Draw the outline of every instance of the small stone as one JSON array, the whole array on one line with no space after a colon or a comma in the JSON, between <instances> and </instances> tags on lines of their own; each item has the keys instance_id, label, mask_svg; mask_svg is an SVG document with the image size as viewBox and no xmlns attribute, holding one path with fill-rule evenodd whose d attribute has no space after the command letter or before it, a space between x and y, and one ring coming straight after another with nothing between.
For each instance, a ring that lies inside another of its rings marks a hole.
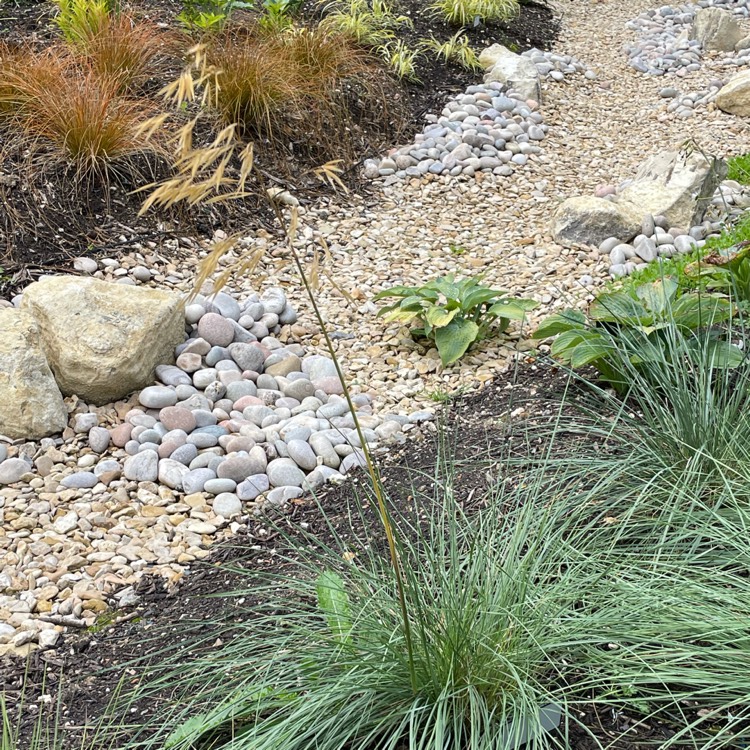
<instances>
[{"instance_id":1,"label":"small stone","mask_svg":"<svg viewBox=\"0 0 750 750\"><path fill-rule=\"evenodd\" d=\"M263 351L259 346L248 343L234 343L228 347L231 357L241 369L256 372L261 372L263 368L263 364L265 360L265 355Z\"/></svg>"},{"instance_id":2,"label":"small stone","mask_svg":"<svg viewBox=\"0 0 750 750\"><path fill-rule=\"evenodd\" d=\"M198 468L190 471L182 477L183 489L186 494L190 494L204 491L205 486L208 481L215 479L215 472L206 468Z\"/></svg>"},{"instance_id":3,"label":"small stone","mask_svg":"<svg viewBox=\"0 0 750 750\"><path fill-rule=\"evenodd\" d=\"M158 481L173 489L183 490L182 480L190 472L187 466L177 461L169 458L158 461Z\"/></svg>"},{"instance_id":4,"label":"small stone","mask_svg":"<svg viewBox=\"0 0 750 750\"><path fill-rule=\"evenodd\" d=\"M290 486L301 487L305 477L304 473L300 470L294 461L290 458L278 458L269 462L266 471L270 484L275 487Z\"/></svg>"},{"instance_id":5,"label":"small stone","mask_svg":"<svg viewBox=\"0 0 750 750\"><path fill-rule=\"evenodd\" d=\"M82 489L85 488L93 488L99 481L98 477L92 472L77 472L63 478L60 483L63 487L70 488Z\"/></svg>"},{"instance_id":6,"label":"small stone","mask_svg":"<svg viewBox=\"0 0 750 750\"><path fill-rule=\"evenodd\" d=\"M132 481L145 482L155 482L158 477L158 471L159 457L155 450L146 450L130 457L124 461L123 470L125 478Z\"/></svg>"},{"instance_id":7,"label":"small stone","mask_svg":"<svg viewBox=\"0 0 750 750\"><path fill-rule=\"evenodd\" d=\"M172 406L177 402L177 395L174 389L166 386L149 386L141 391L138 398L140 403L147 408L161 409L165 407Z\"/></svg>"},{"instance_id":8,"label":"small stone","mask_svg":"<svg viewBox=\"0 0 750 750\"><path fill-rule=\"evenodd\" d=\"M52 525L53 530L57 533L63 535L67 534L77 528L79 519L77 513L71 510L55 520L55 521Z\"/></svg>"},{"instance_id":9,"label":"small stone","mask_svg":"<svg viewBox=\"0 0 750 750\"><path fill-rule=\"evenodd\" d=\"M175 430L181 430L187 433L191 432L197 427L195 415L188 409L181 407L173 406L169 406L162 409L159 414L159 420L168 431Z\"/></svg>"},{"instance_id":10,"label":"small stone","mask_svg":"<svg viewBox=\"0 0 750 750\"><path fill-rule=\"evenodd\" d=\"M213 346L227 347L234 341L235 330L230 320L227 319L216 313L210 312L202 316L198 323L198 335L207 341Z\"/></svg>"},{"instance_id":11,"label":"small stone","mask_svg":"<svg viewBox=\"0 0 750 750\"><path fill-rule=\"evenodd\" d=\"M14 457L7 459L0 464L0 485L6 485L15 483L19 481L23 475L31 471L31 465L23 459Z\"/></svg>"},{"instance_id":12,"label":"small stone","mask_svg":"<svg viewBox=\"0 0 750 750\"><path fill-rule=\"evenodd\" d=\"M96 426L91 428L88 435L88 442L91 449L96 453L100 454L106 451L109 446L111 438L110 431L103 427Z\"/></svg>"},{"instance_id":13,"label":"small stone","mask_svg":"<svg viewBox=\"0 0 750 750\"><path fill-rule=\"evenodd\" d=\"M307 442L300 440L290 440L287 444L287 449L289 453L289 457L302 469L306 471L313 471L317 466L317 459L315 453L312 448Z\"/></svg>"},{"instance_id":14,"label":"small stone","mask_svg":"<svg viewBox=\"0 0 750 750\"><path fill-rule=\"evenodd\" d=\"M214 513L225 518L231 518L242 513L242 503L236 494L229 492L223 492L215 496L212 506Z\"/></svg>"},{"instance_id":15,"label":"small stone","mask_svg":"<svg viewBox=\"0 0 750 750\"><path fill-rule=\"evenodd\" d=\"M253 501L261 494L268 491L270 487L269 479L266 474L262 473L253 475L249 477L237 486L235 491L238 498L243 501Z\"/></svg>"},{"instance_id":16,"label":"small stone","mask_svg":"<svg viewBox=\"0 0 750 750\"><path fill-rule=\"evenodd\" d=\"M73 421L73 428L75 433L80 434L89 432L91 428L98 425L98 415L91 413L81 413L75 415Z\"/></svg>"},{"instance_id":17,"label":"small stone","mask_svg":"<svg viewBox=\"0 0 750 750\"><path fill-rule=\"evenodd\" d=\"M249 455L235 454L237 455L227 457L218 468L217 475L220 478L229 478L239 483L252 474L257 472L257 465L253 458Z\"/></svg>"},{"instance_id":18,"label":"small stone","mask_svg":"<svg viewBox=\"0 0 750 750\"><path fill-rule=\"evenodd\" d=\"M237 482L228 478L211 478L205 482L204 488L205 492L216 495L225 492L233 492L237 486Z\"/></svg>"}]
</instances>

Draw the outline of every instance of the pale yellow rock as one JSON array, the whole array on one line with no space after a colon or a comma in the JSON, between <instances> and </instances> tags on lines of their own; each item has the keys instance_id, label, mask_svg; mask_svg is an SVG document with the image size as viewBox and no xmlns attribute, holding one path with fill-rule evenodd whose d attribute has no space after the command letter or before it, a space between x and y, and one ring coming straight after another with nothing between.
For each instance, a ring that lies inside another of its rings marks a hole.
<instances>
[{"instance_id":1,"label":"pale yellow rock","mask_svg":"<svg viewBox=\"0 0 750 750\"><path fill-rule=\"evenodd\" d=\"M32 316L25 312L12 308L1 308L0 313L0 433L14 439L38 439L62 431L67 423L67 409L41 347L40 334Z\"/></svg>"},{"instance_id":2,"label":"pale yellow rock","mask_svg":"<svg viewBox=\"0 0 750 750\"><path fill-rule=\"evenodd\" d=\"M114 401L151 383L156 365L174 362L174 347L184 339L184 325L182 297L165 291L104 282L95 279L70 276L46 277L30 285L23 294L22 308L32 315L40 331L41 344L61 391L67 395L75 394L88 403L102 404Z\"/></svg>"},{"instance_id":3,"label":"pale yellow rock","mask_svg":"<svg viewBox=\"0 0 750 750\"><path fill-rule=\"evenodd\" d=\"M639 232L642 220L642 213L629 204L622 204L591 196L569 198L559 206L554 216L553 233L555 241L563 245L578 244L598 245L609 237L617 237L626 243Z\"/></svg>"},{"instance_id":4,"label":"pale yellow rock","mask_svg":"<svg viewBox=\"0 0 750 750\"><path fill-rule=\"evenodd\" d=\"M724 163L696 150L691 152L677 151L665 151L648 158L640 165L633 182L619 193L619 205L632 204L636 213L666 216L671 227L689 227L699 224L717 186L726 173Z\"/></svg>"},{"instance_id":5,"label":"pale yellow rock","mask_svg":"<svg viewBox=\"0 0 750 750\"><path fill-rule=\"evenodd\" d=\"M728 113L741 117L750 117L750 70L746 70L732 77L728 82L718 93L716 97L716 104L718 108Z\"/></svg>"}]
</instances>

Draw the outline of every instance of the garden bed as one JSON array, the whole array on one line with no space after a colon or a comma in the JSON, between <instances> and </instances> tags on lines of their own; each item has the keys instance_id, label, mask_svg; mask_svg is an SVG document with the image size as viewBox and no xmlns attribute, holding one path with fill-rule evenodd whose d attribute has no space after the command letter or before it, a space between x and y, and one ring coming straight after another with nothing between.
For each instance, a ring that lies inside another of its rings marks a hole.
<instances>
[{"instance_id":1,"label":"garden bed","mask_svg":"<svg viewBox=\"0 0 750 750\"><path fill-rule=\"evenodd\" d=\"M93 175L84 186L65 166L39 169L39 158L32 169L24 143L5 145L0 190L4 219L0 225L0 295L9 297L42 274L69 268L71 259L83 254L116 255L145 244L161 249L165 240L181 236L210 237L217 228L229 233L239 230L262 228L274 232L274 217L264 193L267 186L290 188L306 204L331 190L311 173L325 160L296 150L264 148L262 138L255 152L258 178L241 201L176 210L160 210L137 216L146 194L134 192L150 181L168 177L168 163L141 156L134 170L102 180ZM424 114L439 112L448 97L463 90L479 76L451 62L438 61L433 55L419 57L418 82L393 78L384 70L389 110L384 118L366 110L355 116L362 123L348 132L346 144L341 143L341 178L350 189L367 192L358 168L363 160L411 138L422 127ZM534 46L547 49L556 37L559 23L548 6L536 2L522 5L520 17L508 23L481 25L465 32L475 50L498 41L520 51ZM169 59L161 61L141 93L156 103L158 91L180 75L181 56L194 41L184 34L176 17L182 6L177 2L135 2L125 9L137 19L156 24L166 38L172 34ZM22 44L41 51L61 41L49 5L33 1L4 5L0 22L0 43ZM456 29L438 20L419 1L401 3L399 11L413 20L413 27L402 25L395 29L395 41L411 47L430 35L442 41L453 35ZM324 13L318 3L307 1L300 10L299 23L316 24ZM195 133L196 147L210 144L218 126L209 121L200 123ZM253 17L237 11L234 21L240 25ZM233 159L229 174L235 174L240 165ZM380 64L374 52L372 62Z\"/></svg>"}]
</instances>

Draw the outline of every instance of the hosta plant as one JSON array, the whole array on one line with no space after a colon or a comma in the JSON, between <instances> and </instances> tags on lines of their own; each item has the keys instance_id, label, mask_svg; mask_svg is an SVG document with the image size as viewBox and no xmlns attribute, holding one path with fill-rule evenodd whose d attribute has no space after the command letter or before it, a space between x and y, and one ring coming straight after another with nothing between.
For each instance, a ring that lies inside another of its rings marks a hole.
<instances>
[{"instance_id":1,"label":"hosta plant","mask_svg":"<svg viewBox=\"0 0 750 750\"><path fill-rule=\"evenodd\" d=\"M537 306L536 301L509 297L502 291L483 286L479 277L456 280L452 273L419 287L397 286L382 291L375 296L376 300L395 296L396 301L379 310L379 315L390 321L410 322L416 319L418 326L410 331L414 337L425 337L435 341L442 363L446 366L458 360L473 343L486 337L493 326L498 332L504 331L512 320L523 320L527 312Z\"/></svg>"},{"instance_id":2,"label":"hosta plant","mask_svg":"<svg viewBox=\"0 0 750 750\"><path fill-rule=\"evenodd\" d=\"M676 359L701 360L708 354L711 366L718 369L737 367L745 361L743 351L731 341L724 324L732 317L735 308L725 296L704 292L689 293L678 297L678 283L670 278L643 285L634 290L624 289L600 295L591 305L587 314L574 309L547 317L533 334L538 340L556 336L551 348L552 355L575 369L588 365L595 367L606 380L622 393L626 390L635 370L641 373L648 371L650 364Z\"/></svg>"},{"instance_id":3,"label":"hosta plant","mask_svg":"<svg viewBox=\"0 0 750 750\"><path fill-rule=\"evenodd\" d=\"M696 280L700 286L705 282L705 287L710 290L723 292L730 295L739 304L750 304L750 241L744 240L729 248L718 250L685 267L684 273L689 279Z\"/></svg>"}]
</instances>

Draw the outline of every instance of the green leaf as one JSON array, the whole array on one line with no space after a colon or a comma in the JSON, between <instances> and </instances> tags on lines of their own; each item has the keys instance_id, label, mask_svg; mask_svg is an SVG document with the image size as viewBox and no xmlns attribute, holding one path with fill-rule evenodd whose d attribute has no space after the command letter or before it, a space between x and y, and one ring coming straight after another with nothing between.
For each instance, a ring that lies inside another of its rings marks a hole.
<instances>
[{"instance_id":1,"label":"green leaf","mask_svg":"<svg viewBox=\"0 0 750 750\"><path fill-rule=\"evenodd\" d=\"M726 298L714 295L692 293L683 295L675 303L672 311L674 323L679 326L693 330L698 328L717 324L728 320L732 315L732 305Z\"/></svg>"},{"instance_id":2,"label":"green leaf","mask_svg":"<svg viewBox=\"0 0 750 750\"><path fill-rule=\"evenodd\" d=\"M531 308L517 303L521 300L508 299L497 302L488 309L486 314L492 316L507 318L511 320L524 320L526 317L526 311Z\"/></svg>"},{"instance_id":3,"label":"green leaf","mask_svg":"<svg viewBox=\"0 0 750 750\"><path fill-rule=\"evenodd\" d=\"M619 291L600 295L591 304L589 311L590 318L597 321L636 325L645 325L652 322L652 316L639 301L630 296L627 292Z\"/></svg>"},{"instance_id":4,"label":"green leaf","mask_svg":"<svg viewBox=\"0 0 750 750\"><path fill-rule=\"evenodd\" d=\"M448 310L437 306L433 306L427 309L425 316L426 321L434 328L442 328L452 321L459 312L459 308Z\"/></svg>"},{"instance_id":5,"label":"green leaf","mask_svg":"<svg viewBox=\"0 0 750 750\"><path fill-rule=\"evenodd\" d=\"M660 317L669 309L671 304L674 300L678 289L678 284L673 278L667 278L662 280L658 280L652 283L639 286L636 290L636 295L643 303L646 309L652 313L654 317Z\"/></svg>"},{"instance_id":6,"label":"green leaf","mask_svg":"<svg viewBox=\"0 0 750 750\"><path fill-rule=\"evenodd\" d=\"M350 642L352 625L349 598L345 590L343 578L332 571L325 571L319 575L316 584L316 590L318 601L318 606L325 616L329 627L336 640L342 644Z\"/></svg>"},{"instance_id":7,"label":"green leaf","mask_svg":"<svg viewBox=\"0 0 750 750\"><path fill-rule=\"evenodd\" d=\"M494 300L504 294L498 290L494 290L486 288L480 288L470 292L461 299L461 307L464 312L470 313L478 306Z\"/></svg>"},{"instance_id":8,"label":"green leaf","mask_svg":"<svg viewBox=\"0 0 750 750\"><path fill-rule=\"evenodd\" d=\"M552 344L550 351L553 356L558 356L568 361L572 354L572 349L584 341L585 341L590 332L586 329L576 329L563 332L556 337Z\"/></svg>"},{"instance_id":9,"label":"green leaf","mask_svg":"<svg viewBox=\"0 0 750 750\"><path fill-rule=\"evenodd\" d=\"M575 369L579 368L603 358L610 354L611 349L600 336L595 338L590 338L576 346L570 356L570 365Z\"/></svg>"},{"instance_id":10,"label":"green leaf","mask_svg":"<svg viewBox=\"0 0 750 750\"><path fill-rule=\"evenodd\" d=\"M476 323L466 319L460 318L454 320L448 325L435 331L435 340L442 363L446 366L456 361L463 355L478 336L480 330Z\"/></svg>"},{"instance_id":11,"label":"green leaf","mask_svg":"<svg viewBox=\"0 0 750 750\"><path fill-rule=\"evenodd\" d=\"M586 320L585 316L581 311L575 310L568 310L562 313L551 315L543 320L532 335L533 339L544 339L572 329L586 329Z\"/></svg>"},{"instance_id":12,"label":"green leaf","mask_svg":"<svg viewBox=\"0 0 750 750\"><path fill-rule=\"evenodd\" d=\"M381 291L374 295L373 300L377 301L389 297L404 297L413 295L418 292L418 287L395 286Z\"/></svg>"},{"instance_id":13,"label":"green leaf","mask_svg":"<svg viewBox=\"0 0 750 750\"><path fill-rule=\"evenodd\" d=\"M412 310L401 310L398 309L390 311L386 314L383 317L386 322L396 321L407 322L411 320L419 314L419 310L416 311Z\"/></svg>"}]
</instances>

